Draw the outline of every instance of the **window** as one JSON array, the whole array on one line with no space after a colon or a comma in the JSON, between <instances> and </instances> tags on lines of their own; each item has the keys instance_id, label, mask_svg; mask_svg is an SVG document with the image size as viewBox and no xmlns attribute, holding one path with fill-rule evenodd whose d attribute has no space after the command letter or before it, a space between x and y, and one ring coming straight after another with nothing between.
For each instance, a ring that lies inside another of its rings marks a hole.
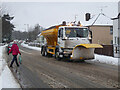
<instances>
[{"instance_id":1,"label":"window","mask_svg":"<svg viewBox=\"0 0 120 90\"><path fill-rule=\"evenodd\" d=\"M115 37L115 44L120 45L120 38L119 37Z\"/></svg>"},{"instance_id":2,"label":"window","mask_svg":"<svg viewBox=\"0 0 120 90\"><path fill-rule=\"evenodd\" d=\"M111 45L113 45L113 40L111 40Z\"/></svg>"},{"instance_id":3,"label":"window","mask_svg":"<svg viewBox=\"0 0 120 90\"><path fill-rule=\"evenodd\" d=\"M112 36L113 32L113 27L111 25L110 29L110 33Z\"/></svg>"},{"instance_id":4,"label":"window","mask_svg":"<svg viewBox=\"0 0 120 90\"><path fill-rule=\"evenodd\" d=\"M119 47L115 47L115 53L118 53L120 50L120 48Z\"/></svg>"},{"instance_id":5,"label":"window","mask_svg":"<svg viewBox=\"0 0 120 90\"><path fill-rule=\"evenodd\" d=\"M115 53L117 53L117 47L115 47Z\"/></svg>"},{"instance_id":6,"label":"window","mask_svg":"<svg viewBox=\"0 0 120 90\"><path fill-rule=\"evenodd\" d=\"M120 40L118 36L117 41L118 45L120 45Z\"/></svg>"},{"instance_id":7,"label":"window","mask_svg":"<svg viewBox=\"0 0 120 90\"><path fill-rule=\"evenodd\" d=\"M116 38L118 37L115 37L115 45L116 43Z\"/></svg>"},{"instance_id":8,"label":"window","mask_svg":"<svg viewBox=\"0 0 120 90\"><path fill-rule=\"evenodd\" d=\"M64 38L63 37L63 28L62 28L60 29L59 29L58 33L58 37Z\"/></svg>"},{"instance_id":9,"label":"window","mask_svg":"<svg viewBox=\"0 0 120 90\"><path fill-rule=\"evenodd\" d=\"M84 38L88 37L88 29L86 28L67 28L69 27L65 28L66 33L65 31L65 33L67 37L77 37Z\"/></svg>"}]
</instances>

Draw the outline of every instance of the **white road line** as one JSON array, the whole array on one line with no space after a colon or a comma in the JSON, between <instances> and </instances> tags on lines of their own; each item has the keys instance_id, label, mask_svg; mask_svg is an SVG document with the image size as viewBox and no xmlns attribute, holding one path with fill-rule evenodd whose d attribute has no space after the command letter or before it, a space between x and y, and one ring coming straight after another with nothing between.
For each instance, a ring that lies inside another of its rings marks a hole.
<instances>
[{"instance_id":1,"label":"white road line","mask_svg":"<svg viewBox=\"0 0 120 90\"><path fill-rule=\"evenodd\" d=\"M20 49L20 51L28 54L32 54L33 53L29 53Z\"/></svg>"}]
</instances>

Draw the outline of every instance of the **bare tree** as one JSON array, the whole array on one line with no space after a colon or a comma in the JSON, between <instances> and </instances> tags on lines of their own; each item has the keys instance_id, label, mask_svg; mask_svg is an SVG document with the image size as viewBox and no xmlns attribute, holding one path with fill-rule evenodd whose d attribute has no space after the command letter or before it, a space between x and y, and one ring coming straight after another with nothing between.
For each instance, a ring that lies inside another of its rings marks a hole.
<instances>
[{"instance_id":1,"label":"bare tree","mask_svg":"<svg viewBox=\"0 0 120 90\"><path fill-rule=\"evenodd\" d=\"M1 18L4 14L8 14L9 10L7 8L6 4L2 2L0 2L0 16Z\"/></svg>"},{"instance_id":2,"label":"bare tree","mask_svg":"<svg viewBox=\"0 0 120 90\"><path fill-rule=\"evenodd\" d=\"M30 41L36 40L38 34L40 34L40 33L44 28L38 24L37 24L33 27L35 28L29 28L28 35L29 42Z\"/></svg>"}]
</instances>

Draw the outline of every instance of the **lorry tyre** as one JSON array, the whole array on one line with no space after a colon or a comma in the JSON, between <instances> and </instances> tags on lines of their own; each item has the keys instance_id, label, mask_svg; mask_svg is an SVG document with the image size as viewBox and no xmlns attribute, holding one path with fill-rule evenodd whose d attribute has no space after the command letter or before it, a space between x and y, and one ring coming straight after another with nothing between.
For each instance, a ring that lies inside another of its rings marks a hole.
<instances>
[{"instance_id":1,"label":"lorry tyre","mask_svg":"<svg viewBox=\"0 0 120 90\"><path fill-rule=\"evenodd\" d=\"M41 48L41 54L42 56L43 49L43 45Z\"/></svg>"},{"instance_id":2,"label":"lorry tyre","mask_svg":"<svg viewBox=\"0 0 120 90\"><path fill-rule=\"evenodd\" d=\"M41 52L42 56L45 56L45 47L42 47Z\"/></svg>"},{"instance_id":3,"label":"lorry tyre","mask_svg":"<svg viewBox=\"0 0 120 90\"><path fill-rule=\"evenodd\" d=\"M45 47L45 56L47 57L48 56L47 47Z\"/></svg>"},{"instance_id":4,"label":"lorry tyre","mask_svg":"<svg viewBox=\"0 0 120 90\"><path fill-rule=\"evenodd\" d=\"M60 49L56 49L55 52L55 59L57 60L61 60L60 56L58 55L60 55L59 50Z\"/></svg>"}]
</instances>

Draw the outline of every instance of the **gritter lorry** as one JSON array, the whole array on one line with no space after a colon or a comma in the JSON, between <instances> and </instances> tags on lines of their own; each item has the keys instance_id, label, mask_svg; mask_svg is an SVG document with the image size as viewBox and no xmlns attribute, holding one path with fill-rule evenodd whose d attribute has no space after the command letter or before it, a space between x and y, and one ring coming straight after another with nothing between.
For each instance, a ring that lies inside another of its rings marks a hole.
<instances>
[{"instance_id":1,"label":"gritter lorry","mask_svg":"<svg viewBox=\"0 0 120 90\"><path fill-rule=\"evenodd\" d=\"M101 45L97 44L93 44L90 42L92 38L91 39L92 34L91 36L90 31L88 28L89 27L84 27L80 25L66 25L66 22L62 22L64 23L60 25L53 26L42 31L41 34L46 40L46 43L41 46L41 55L44 56L53 56L58 60L62 59L63 58L69 58L69 60L89 60L94 59L94 49L97 48L104 48Z\"/></svg>"}]
</instances>

